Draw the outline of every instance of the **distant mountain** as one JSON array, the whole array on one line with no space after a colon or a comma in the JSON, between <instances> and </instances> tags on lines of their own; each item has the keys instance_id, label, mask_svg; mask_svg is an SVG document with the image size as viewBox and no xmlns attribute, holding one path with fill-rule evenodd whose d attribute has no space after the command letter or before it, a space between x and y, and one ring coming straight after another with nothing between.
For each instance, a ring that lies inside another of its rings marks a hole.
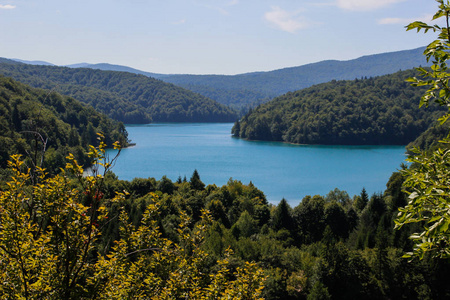
<instances>
[{"instance_id":1,"label":"distant mountain","mask_svg":"<svg viewBox=\"0 0 450 300\"><path fill-rule=\"evenodd\" d=\"M65 67L31 65L15 62L11 63L4 59L0 66L0 73L32 86L57 91L65 95L71 96L78 100L91 105L96 109L117 120L127 123L172 122L231 122L237 119L236 113L231 109L201 95L162 81L142 75L124 72L105 71L82 68L76 69Z\"/></svg>"},{"instance_id":2,"label":"distant mountain","mask_svg":"<svg viewBox=\"0 0 450 300\"><path fill-rule=\"evenodd\" d=\"M279 141L300 144L357 145L405 145L414 140L433 123L446 110L433 104L426 108L419 108L420 99L424 92L424 88L413 87L405 81L408 77L418 76L414 70L409 70L374 78L336 81L336 80L285 94L257 107L242 118L233 128L233 134L237 137L254 140Z\"/></svg>"},{"instance_id":3,"label":"distant mountain","mask_svg":"<svg viewBox=\"0 0 450 300\"><path fill-rule=\"evenodd\" d=\"M105 70L124 71L152 77L183 87L224 104L236 108L242 108L255 106L290 91L294 91L308 87L315 84L327 82L333 80L351 80L357 78L371 77L389 74L402 70L410 69L415 67L428 65L423 55L424 47L415 49L364 56L356 59L344 61L330 60L266 72L256 72L234 75L193 75L161 74L147 72L123 66L106 64L82 64L76 67L84 67Z\"/></svg>"},{"instance_id":4,"label":"distant mountain","mask_svg":"<svg viewBox=\"0 0 450 300\"><path fill-rule=\"evenodd\" d=\"M160 79L197 92L221 103L237 107L260 103L290 91L296 91L316 84L323 83L333 80L352 80L356 78L372 77L389 74L402 70L410 69L415 67L428 65L423 54L425 47L415 49L365 56L355 59L346 61L328 60L296 67L287 68L266 72L255 72L231 76L219 75L170 75Z\"/></svg>"},{"instance_id":5,"label":"distant mountain","mask_svg":"<svg viewBox=\"0 0 450 300\"><path fill-rule=\"evenodd\" d=\"M94 64L84 63L79 63L81 64L76 64L68 65L65 67L74 68L88 68L101 70L108 71L112 71L127 72L131 73L144 75L149 77L158 78L162 78L169 75L166 75L147 72L136 69L130 67L105 63Z\"/></svg>"},{"instance_id":6,"label":"distant mountain","mask_svg":"<svg viewBox=\"0 0 450 300\"><path fill-rule=\"evenodd\" d=\"M90 68L88 67L92 65L93 64L85 63L76 63L78 64L64 65L64 67L75 68ZM96 68L91 68L94 69Z\"/></svg>"},{"instance_id":7,"label":"distant mountain","mask_svg":"<svg viewBox=\"0 0 450 300\"><path fill-rule=\"evenodd\" d=\"M17 59L11 59L13 60L21 63L33 65L40 65L55 66L54 64L44 61L32 61Z\"/></svg>"}]
</instances>

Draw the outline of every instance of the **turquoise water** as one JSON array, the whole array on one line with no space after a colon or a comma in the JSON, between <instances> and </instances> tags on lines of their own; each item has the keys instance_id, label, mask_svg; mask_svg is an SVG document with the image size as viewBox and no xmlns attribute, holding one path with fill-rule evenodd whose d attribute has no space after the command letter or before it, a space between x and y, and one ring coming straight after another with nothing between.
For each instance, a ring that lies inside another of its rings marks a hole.
<instances>
[{"instance_id":1,"label":"turquoise water","mask_svg":"<svg viewBox=\"0 0 450 300\"><path fill-rule=\"evenodd\" d=\"M203 182L209 184L224 185L231 178L241 181L247 185L251 180L254 185L264 192L269 202L276 203L285 198L294 207L305 195L325 195L334 188L347 191L352 196L360 193L363 187L371 194L375 192L383 192L390 175L399 168L405 158L403 146L316 146L283 144L285 143L247 141L234 138L230 134L232 123L210 124L188 124L170 123L168 124L128 125L129 138L137 145L123 150L113 171L121 179L130 180L136 177L160 179L164 175L174 181L180 176L189 179L195 169L197 169ZM114 151L110 150L112 156Z\"/></svg>"}]
</instances>

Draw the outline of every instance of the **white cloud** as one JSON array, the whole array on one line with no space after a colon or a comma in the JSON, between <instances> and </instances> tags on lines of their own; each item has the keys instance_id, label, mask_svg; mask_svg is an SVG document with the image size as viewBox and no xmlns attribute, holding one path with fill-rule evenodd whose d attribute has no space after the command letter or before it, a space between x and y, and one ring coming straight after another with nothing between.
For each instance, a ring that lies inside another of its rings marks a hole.
<instances>
[{"instance_id":1,"label":"white cloud","mask_svg":"<svg viewBox=\"0 0 450 300\"><path fill-rule=\"evenodd\" d=\"M300 15L300 11L294 12L289 12L284 10L279 7L274 6L271 11L265 13L264 18L276 27L282 30L287 32L294 33L301 29L307 28L308 24L304 21Z\"/></svg>"},{"instance_id":2,"label":"white cloud","mask_svg":"<svg viewBox=\"0 0 450 300\"><path fill-rule=\"evenodd\" d=\"M405 1L407 0L337 0L336 5L340 8L348 10L367 11L376 9L396 3Z\"/></svg>"},{"instance_id":3,"label":"white cloud","mask_svg":"<svg viewBox=\"0 0 450 300\"><path fill-rule=\"evenodd\" d=\"M17 7L13 5L1 5L0 3L0 9L13 9Z\"/></svg>"},{"instance_id":4,"label":"white cloud","mask_svg":"<svg viewBox=\"0 0 450 300\"><path fill-rule=\"evenodd\" d=\"M430 15L425 15L419 18L385 18L378 20L378 24L385 25L398 24L405 25L405 26L411 23L416 21L420 21L428 23L430 23L432 20L433 15L429 14Z\"/></svg>"}]
</instances>

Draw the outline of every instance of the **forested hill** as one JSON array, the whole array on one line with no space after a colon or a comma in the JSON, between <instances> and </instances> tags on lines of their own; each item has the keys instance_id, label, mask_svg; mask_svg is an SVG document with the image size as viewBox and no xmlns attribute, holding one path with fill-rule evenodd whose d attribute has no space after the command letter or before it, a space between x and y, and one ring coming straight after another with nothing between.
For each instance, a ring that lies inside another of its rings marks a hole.
<instances>
[{"instance_id":1,"label":"forested hill","mask_svg":"<svg viewBox=\"0 0 450 300\"><path fill-rule=\"evenodd\" d=\"M84 68L76 69L61 67L23 64L3 59L0 63L0 74L11 77L17 80L35 87L54 90L91 105L97 110L117 120L128 123L171 122L226 122L235 121L237 117L235 112L231 109L210 99L185 89L146 76L124 72L104 71Z\"/></svg>"},{"instance_id":2,"label":"forested hill","mask_svg":"<svg viewBox=\"0 0 450 300\"><path fill-rule=\"evenodd\" d=\"M44 151L45 155L44 167L51 172L65 166L65 158L69 153L73 153L81 164L88 164L86 153L89 145L98 145L97 133L102 132L105 137L105 142L111 147L113 142L118 141L125 146L127 142L127 133L123 123L113 120L72 98L44 90L33 88L0 75L0 169L4 169L11 154L20 154L26 157L30 167L33 159L38 165Z\"/></svg>"},{"instance_id":3,"label":"forested hill","mask_svg":"<svg viewBox=\"0 0 450 300\"><path fill-rule=\"evenodd\" d=\"M380 76L420 66L428 65L423 54L425 47L417 49L370 55L346 61L328 60L295 67L287 68L266 72L255 72L230 76L218 75L169 75L160 78L165 81L172 83L199 93L222 103L236 107L242 107L256 102L262 103L290 91L294 91L333 80L352 80L356 78Z\"/></svg>"},{"instance_id":4,"label":"forested hill","mask_svg":"<svg viewBox=\"0 0 450 300\"><path fill-rule=\"evenodd\" d=\"M333 81L286 94L258 107L243 117L233 128L233 135L252 140L258 140L279 141L302 144L359 145L405 145L412 141L430 126L437 117L443 110L434 105L430 105L427 109L419 109L420 98L425 90L412 86L404 80L415 75L415 71L409 70L374 78L364 79L358 79L351 81Z\"/></svg>"}]
</instances>

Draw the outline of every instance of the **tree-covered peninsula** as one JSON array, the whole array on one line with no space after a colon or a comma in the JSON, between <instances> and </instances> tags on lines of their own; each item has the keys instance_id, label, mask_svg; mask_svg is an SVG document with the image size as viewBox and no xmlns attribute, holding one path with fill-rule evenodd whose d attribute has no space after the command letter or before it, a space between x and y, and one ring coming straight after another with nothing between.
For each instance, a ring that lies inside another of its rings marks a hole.
<instances>
[{"instance_id":1,"label":"tree-covered peninsula","mask_svg":"<svg viewBox=\"0 0 450 300\"><path fill-rule=\"evenodd\" d=\"M350 81L333 81L294 92L290 92L252 110L234 125L232 132L234 136L251 140L278 141L301 144L382 145L405 145L414 140L436 120L438 115L443 113L443 109L431 104L427 109L419 109L418 104L424 89L412 87L404 80L415 75L415 71L411 70L373 78L363 78Z\"/></svg>"},{"instance_id":2,"label":"tree-covered peninsula","mask_svg":"<svg viewBox=\"0 0 450 300\"><path fill-rule=\"evenodd\" d=\"M2 58L0 65L0 74L11 77L34 87L58 91L59 93L73 97L82 102L89 104L97 110L114 119L127 123L174 122L234 122L237 118L235 111L206 97L162 81L142 75L124 72L94 70L84 68L76 69L64 67L33 65L20 63Z\"/></svg>"}]
</instances>

